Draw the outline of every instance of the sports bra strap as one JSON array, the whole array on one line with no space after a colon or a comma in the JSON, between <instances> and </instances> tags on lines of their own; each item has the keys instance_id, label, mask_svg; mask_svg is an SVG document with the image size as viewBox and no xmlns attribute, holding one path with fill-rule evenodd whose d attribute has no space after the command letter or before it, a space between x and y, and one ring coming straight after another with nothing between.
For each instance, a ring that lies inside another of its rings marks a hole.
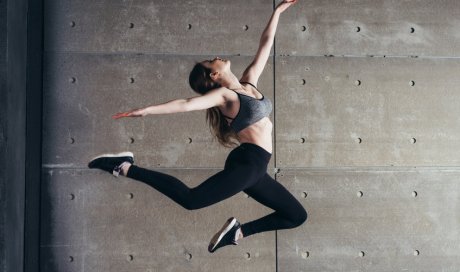
<instances>
[{"instance_id":1,"label":"sports bra strap","mask_svg":"<svg viewBox=\"0 0 460 272\"><path fill-rule=\"evenodd\" d=\"M249 84L258 90L256 86L249 82L239 82L242 83L248 83ZM259 90L259 92L260 92L260 91Z\"/></svg>"}]
</instances>

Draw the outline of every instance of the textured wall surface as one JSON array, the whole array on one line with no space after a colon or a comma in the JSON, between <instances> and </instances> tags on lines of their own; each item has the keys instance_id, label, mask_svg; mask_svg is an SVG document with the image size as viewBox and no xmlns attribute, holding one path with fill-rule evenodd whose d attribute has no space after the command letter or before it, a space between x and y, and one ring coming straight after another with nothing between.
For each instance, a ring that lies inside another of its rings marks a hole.
<instances>
[{"instance_id":1,"label":"textured wall surface","mask_svg":"<svg viewBox=\"0 0 460 272\"><path fill-rule=\"evenodd\" d=\"M457 150L460 146L459 121L460 19L460 6L455 0L437 1L300 1L281 16L272 55L258 83L259 89L275 103L271 118L274 123L274 151L268 172L289 189L308 211L309 219L299 228L258 234L242 240L238 246L224 248L213 254L206 252L209 239L228 217L235 216L244 223L272 212L241 193L210 207L193 211L186 210L147 185L125 178L117 179L103 172L87 169L86 164L97 153L133 150L137 164L173 175L193 187L222 169L229 150L212 141L205 119L205 111L112 120L111 115L117 112L197 95L188 87L188 75L195 62L215 56L224 56L232 60L232 71L239 77L256 53L260 36L273 10L274 2L265 0L243 1L121 1L70 1L46 0L43 119L43 167L41 221L42 271L408 271L458 271L460 266L460 188Z\"/></svg>"},{"instance_id":2,"label":"textured wall surface","mask_svg":"<svg viewBox=\"0 0 460 272\"><path fill-rule=\"evenodd\" d=\"M6 90L7 82L6 84L7 74L6 58L7 48L7 30L6 26L7 18L7 2L2 0L0 2L0 106L0 160L4 161L6 157L6 133L7 125L6 127L7 120L6 115L7 109L6 98ZM6 205L5 199L6 197L5 187L6 181L6 173L2 166L0 169L0 242L0 271L5 271L5 227Z\"/></svg>"}]
</instances>

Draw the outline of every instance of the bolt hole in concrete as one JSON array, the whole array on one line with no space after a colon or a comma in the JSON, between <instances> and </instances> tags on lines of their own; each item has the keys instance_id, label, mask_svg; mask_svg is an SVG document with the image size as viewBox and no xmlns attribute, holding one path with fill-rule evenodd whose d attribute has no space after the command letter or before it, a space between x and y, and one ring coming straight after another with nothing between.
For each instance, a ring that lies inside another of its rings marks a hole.
<instances>
[{"instance_id":1,"label":"bolt hole in concrete","mask_svg":"<svg viewBox=\"0 0 460 272\"><path fill-rule=\"evenodd\" d=\"M251 259L251 256L249 252L246 252L245 255L246 259L249 259L247 260Z\"/></svg>"},{"instance_id":2,"label":"bolt hole in concrete","mask_svg":"<svg viewBox=\"0 0 460 272\"><path fill-rule=\"evenodd\" d=\"M365 255L364 251L361 251L358 253L359 257L364 257Z\"/></svg>"},{"instance_id":3,"label":"bolt hole in concrete","mask_svg":"<svg viewBox=\"0 0 460 272\"><path fill-rule=\"evenodd\" d=\"M249 27L250 26L246 25L243 27L246 32L249 28Z\"/></svg>"},{"instance_id":4,"label":"bolt hole in concrete","mask_svg":"<svg viewBox=\"0 0 460 272\"><path fill-rule=\"evenodd\" d=\"M414 33L415 32L415 28L413 27L410 28L410 33Z\"/></svg>"},{"instance_id":5,"label":"bolt hole in concrete","mask_svg":"<svg viewBox=\"0 0 460 272\"><path fill-rule=\"evenodd\" d=\"M357 140L357 143L362 143L362 139L361 138L357 138L356 142Z\"/></svg>"},{"instance_id":6,"label":"bolt hole in concrete","mask_svg":"<svg viewBox=\"0 0 460 272\"><path fill-rule=\"evenodd\" d=\"M192 138L188 138L187 141L189 144L192 143Z\"/></svg>"},{"instance_id":7,"label":"bolt hole in concrete","mask_svg":"<svg viewBox=\"0 0 460 272\"><path fill-rule=\"evenodd\" d=\"M307 251L303 252L302 253L301 255L303 256L301 257L305 259L309 257L309 252Z\"/></svg>"},{"instance_id":8,"label":"bolt hole in concrete","mask_svg":"<svg viewBox=\"0 0 460 272\"><path fill-rule=\"evenodd\" d=\"M416 142L416 138L412 138L411 141L411 143L415 144Z\"/></svg>"},{"instance_id":9,"label":"bolt hole in concrete","mask_svg":"<svg viewBox=\"0 0 460 272\"><path fill-rule=\"evenodd\" d=\"M70 200L74 200L75 199L75 195L74 194L70 194L69 196Z\"/></svg>"},{"instance_id":10,"label":"bolt hole in concrete","mask_svg":"<svg viewBox=\"0 0 460 272\"><path fill-rule=\"evenodd\" d=\"M303 32L306 31L307 27L306 29L306 26L302 26L301 29Z\"/></svg>"},{"instance_id":11,"label":"bolt hole in concrete","mask_svg":"<svg viewBox=\"0 0 460 272\"><path fill-rule=\"evenodd\" d=\"M361 29L358 25L355 29L356 32L360 32L361 30Z\"/></svg>"},{"instance_id":12,"label":"bolt hole in concrete","mask_svg":"<svg viewBox=\"0 0 460 272\"><path fill-rule=\"evenodd\" d=\"M301 138L300 141L300 143L305 143L306 141L306 139L305 138Z\"/></svg>"},{"instance_id":13,"label":"bolt hole in concrete","mask_svg":"<svg viewBox=\"0 0 460 272\"><path fill-rule=\"evenodd\" d=\"M134 257L133 255L128 255L127 258L128 261L133 261Z\"/></svg>"},{"instance_id":14,"label":"bolt hole in concrete","mask_svg":"<svg viewBox=\"0 0 460 272\"><path fill-rule=\"evenodd\" d=\"M126 195L128 199L133 199L134 198L134 194L133 193L129 193Z\"/></svg>"},{"instance_id":15,"label":"bolt hole in concrete","mask_svg":"<svg viewBox=\"0 0 460 272\"><path fill-rule=\"evenodd\" d=\"M69 140L70 145L71 144L74 144L75 143L75 139L71 137Z\"/></svg>"},{"instance_id":16,"label":"bolt hole in concrete","mask_svg":"<svg viewBox=\"0 0 460 272\"><path fill-rule=\"evenodd\" d=\"M73 256L69 256L69 262L73 262L74 261L74 257Z\"/></svg>"},{"instance_id":17,"label":"bolt hole in concrete","mask_svg":"<svg viewBox=\"0 0 460 272\"><path fill-rule=\"evenodd\" d=\"M188 24L187 28L190 29L192 28L192 25L190 24Z\"/></svg>"},{"instance_id":18,"label":"bolt hole in concrete","mask_svg":"<svg viewBox=\"0 0 460 272\"><path fill-rule=\"evenodd\" d=\"M306 84L306 80L304 79L302 79L301 82L302 85L305 85Z\"/></svg>"},{"instance_id":19,"label":"bolt hole in concrete","mask_svg":"<svg viewBox=\"0 0 460 272\"><path fill-rule=\"evenodd\" d=\"M356 86L360 86L361 85L361 81L360 80L356 80L355 83Z\"/></svg>"},{"instance_id":20,"label":"bolt hole in concrete","mask_svg":"<svg viewBox=\"0 0 460 272\"><path fill-rule=\"evenodd\" d=\"M413 190L412 195L414 198L418 196L418 194L415 190L414 192Z\"/></svg>"},{"instance_id":21,"label":"bolt hole in concrete","mask_svg":"<svg viewBox=\"0 0 460 272\"><path fill-rule=\"evenodd\" d=\"M418 256L420 254L419 250L415 250L413 254L415 255L413 256Z\"/></svg>"},{"instance_id":22,"label":"bolt hole in concrete","mask_svg":"<svg viewBox=\"0 0 460 272\"><path fill-rule=\"evenodd\" d=\"M71 21L70 24L71 27L75 27L76 23L73 21Z\"/></svg>"},{"instance_id":23,"label":"bolt hole in concrete","mask_svg":"<svg viewBox=\"0 0 460 272\"><path fill-rule=\"evenodd\" d=\"M187 260L191 260L192 258L192 254L188 253L186 253L186 256Z\"/></svg>"},{"instance_id":24,"label":"bolt hole in concrete","mask_svg":"<svg viewBox=\"0 0 460 272\"><path fill-rule=\"evenodd\" d=\"M75 83L76 82L76 78L75 77L71 77L69 80L70 83Z\"/></svg>"},{"instance_id":25,"label":"bolt hole in concrete","mask_svg":"<svg viewBox=\"0 0 460 272\"><path fill-rule=\"evenodd\" d=\"M307 198L308 194L308 193L304 191L303 193L302 191L302 196L303 198Z\"/></svg>"},{"instance_id":26,"label":"bolt hole in concrete","mask_svg":"<svg viewBox=\"0 0 460 272\"><path fill-rule=\"evenodd\" d=\"M362 197L363 196L363 192L362 191L358 191L357 194L358 197Z\"/></svg>"},{"instance_id":27,"label":"bolt hole in concrete","mask_svg":"<svg viewBox=\"0 0 460 272\"><path fill-rule=\"evenodd\" d=\"M129 141L132 145L135 141L135 139L131 137L130 136Z\"/></svg>"},{"instance_id":28,"label":"bolt hole in concrete","mask_svg":"<svg viewBox=\"0 0 460 272\"><path fill-rule=\"evenodd\" d=\"M134 23L130 23L129 26L129 28L134 28Z\"/></svg>"},{"instance_id":29,"label":"bolt hole in concrete","mask_svg":"<svg viewBox=\"0 0 460 272\"><path fill-rule=\"evenodd\" d=\"M410 86L414 86L415 85L415 81L411 81L409 82Z\"/></svg>"},{"instance_id":30,"label":"bolt hole in concrete","mask_svg":"<svg viewBox=\"0 0 460 272\"><path fill-rule=\"evenodd\" d=\"M132 77L130 77L129 80L130 83L134 83L135 81L136 80Z\"/></svg>"}]
</instances>

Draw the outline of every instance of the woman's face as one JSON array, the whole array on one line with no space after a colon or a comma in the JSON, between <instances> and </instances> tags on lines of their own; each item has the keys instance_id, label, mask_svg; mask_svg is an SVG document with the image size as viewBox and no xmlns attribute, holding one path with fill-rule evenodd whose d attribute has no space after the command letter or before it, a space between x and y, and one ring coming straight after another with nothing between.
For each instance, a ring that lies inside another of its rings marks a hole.
<instances>
[{"instance_id":1,"label":"woman's face","mask_svg":"<svg viewBox=\"0 0 460 272\"><path fill-rule=\"evenodd\" d=\"M215 57L214 59L210 60L206 60L202 62L201 63L206 67L210 69L214 72L221 72L221 73L225 71L225 72L230 71L230 64L231 64L230 60L224 59L219 58L221 57Z\"/></svg>"}]
</instances>

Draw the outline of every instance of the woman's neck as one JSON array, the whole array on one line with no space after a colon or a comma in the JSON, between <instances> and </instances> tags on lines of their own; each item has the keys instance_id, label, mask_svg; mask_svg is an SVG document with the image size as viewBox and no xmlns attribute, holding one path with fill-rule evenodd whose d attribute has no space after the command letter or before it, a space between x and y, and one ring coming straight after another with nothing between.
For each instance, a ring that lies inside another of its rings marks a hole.
<instances>
[{"instance_id":1,"label":"woman's neck","mask_svg":"<svg viewBox=\"0 0 460 272\"><path fill-rule=\"evenodd\" d=\"M234 74L229 74L222 78L221 83L222 86L231 89L241 89L242 87L242 86L237 78Z\"/></svg>"}]
</instances>

